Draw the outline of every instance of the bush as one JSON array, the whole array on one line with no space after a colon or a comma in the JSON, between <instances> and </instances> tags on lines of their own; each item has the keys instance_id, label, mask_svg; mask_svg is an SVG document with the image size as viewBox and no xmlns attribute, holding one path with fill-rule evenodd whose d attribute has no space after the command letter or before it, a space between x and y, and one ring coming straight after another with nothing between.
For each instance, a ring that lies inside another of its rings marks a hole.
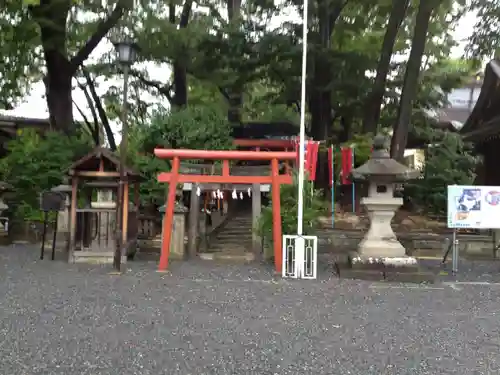
<instances>
[{"instance_id":1,"label":"bush","mask_svg":"<svg viewBox=\"0 0 500 375\"><path fill-rule=\"evenodd\" d=\"M425 128L420 134L430 144L421 176L418 180L410 181L405 185L404 194L406 199L415 207L428 213L439 215L445 215L447 208L447 185L468 185L473 184L475 176L475 169L479 159L473 155L471 145L464 143L460 135L455 133L448 132L436 129Z\"/></svg>"},{"instance_id":2,"label":"bush","mask_svg":"<svg viewBox=\"0 0 500 375\"><path fill-rule=\"evenodd\" d=\"M17 137L7 143L8 154L0 161L0 175L2 180L12 185L13 191L7 200L10 212L15 219L24 220L42 220L42 214L39 210L39 194L61 183L68 169L73 162L82 157L91 150L92 146L85 137L79 136L70 137L56 132L48 132L42 137L32 129L26 129L19 132Z\"/></svg>"},{"instance_id":3,"label":"bush","mask_svg":"<svg viewBox=\"0 0 500 375\"><path fill-rule=\"evenodd\" d=\"M308 235L314 234L319 225L319 217L326 213L329 209L327 204L321 199L322 192L314 188L312 182L306 180L304 183L304 199L303 220L304 224L303 229L303 234ZM282 185L280 191L281 214L282 234L297 234L298 183L296 174L294 176L293 184L289 185ZM267 206L263 207L258 226L258 233L264 240L266 244L273 244L273 232L272 199Z\"/></svg>"}]
</instances>

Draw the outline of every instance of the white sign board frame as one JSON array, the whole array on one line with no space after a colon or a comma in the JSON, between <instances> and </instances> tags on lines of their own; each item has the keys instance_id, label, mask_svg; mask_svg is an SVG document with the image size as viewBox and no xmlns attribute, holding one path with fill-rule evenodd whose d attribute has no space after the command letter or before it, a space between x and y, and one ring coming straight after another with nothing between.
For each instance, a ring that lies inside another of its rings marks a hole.
<instances>
[{"instance_id":1,"label":"white sign board frame","mask_svg":"<svg viewBox=\"0 0 500 375\"><path fill-rule=\"evenodd\" d=\"M459 229L467 228L468 229L500 229L500 186L483 186L461 185L448 186L447 193L447 224L448 228Z\"/></svg>"}]
</instances>

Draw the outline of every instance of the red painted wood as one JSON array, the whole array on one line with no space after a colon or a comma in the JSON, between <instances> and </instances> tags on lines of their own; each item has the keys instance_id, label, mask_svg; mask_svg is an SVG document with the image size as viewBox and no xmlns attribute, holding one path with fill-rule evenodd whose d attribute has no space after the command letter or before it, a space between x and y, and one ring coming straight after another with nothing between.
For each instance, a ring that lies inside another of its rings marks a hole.
<instances>
[{"instance_id":1,"label":"red painted wood","mask_svg":"<svg viewBox=\"0 0 500 375\"><path fill-rule=\"evenodd\" d=\"M272 196L273 232L273 241L274 251L275 269L276 273L281 274L282 270L282 233L281 216L280 193L279 168L278 160L274 158L271 162L272 183L271 192Z\"/></svg>"},{"instance_id":2,"label":"red painted wood","mask_svg":"<svg viewBox=\"0 0 500 375\"><path fill-rule=\"evenodd\" d=\"M205 175L188 175L180 174L176 179L176 183L207 183L230 184L271 184L273 180L272 176L235 176ZM292 175L279 175L276 180L280 184L292 184ZM166 172L158 174L158 182L171 182L172 178L172 173Z\"/></svg>"},{"instance_id":3,"label":"red painted wood","mask_svg":"<svg viewBox=\"0 0 500 375\"><path fill-rule=\"evenodd\" d=\"M168 267L169 259L171 237L174 211L177 180L179 176L180 161L179 157L174 157L172 165L172 170L170 179L169 184L168 196L167 197L165 216L163 222L163 238L159 266L159 272L166 271Z\"/></svg>"},{"instance_id":4,"label":"red painted wood","mask_svg":"<svg viewBox=\"0 0 500 375\"><path fill-rule=\"evenodd\" d=\"M171 172L166 172L158 174L158 182L169 182L169 188L163 225L163 237L159 267L159 271L165 271L168 267L171 236L175 202L176 184L181 183L209 183L232 184L272 184L273 211L273 235L275 262L275 271L281 275L282 265L282 234L280 202L280 184L292 184L292 178L291 174L279 175L279 160L290 161L296 158L296 152L246 151L230 151L161 149L157 148L153 151L157 157L164 159L173 159ZM193 175L179 174L180 159L223 160L222 175ZM271 176L233 176L229 174L229 160L259 160L271 162Z\"/></svg>"},{"instance_id":5,"label":"red painted wood","mask_svg":"<svg viewBox=\"0 0 500 375\"><path fill-rule=\"evenodd\" d=\"M162 159L170 159L176 157L183 159L219 160L267 160L269 161L273 159L282 160L295 160L295 152L273 151L264 152L254 151L235 151L203 150L159 149L158 148L154 150L154 155Z\"/></svg>"}]
</instances>

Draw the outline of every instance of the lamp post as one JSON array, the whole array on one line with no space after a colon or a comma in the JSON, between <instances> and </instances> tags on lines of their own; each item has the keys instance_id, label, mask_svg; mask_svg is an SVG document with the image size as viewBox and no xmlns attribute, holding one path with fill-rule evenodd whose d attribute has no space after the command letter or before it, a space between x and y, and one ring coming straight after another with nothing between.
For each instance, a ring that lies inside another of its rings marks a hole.
<instances>
[{"instance_id":1,"label":"lamp post","mask_svg":"<svg viewBox=\"0 0 500 375\"><path fill-rule=\"evenodd\" d=\"M122 131L120 146L119 184L117 194L116 245L113 264L116 271L120 273L121 267L121 260L124 244L123 235L123 218L124 210L129 208L124 208L124 186L126 181L125 172L126 157L128 142L127 102L129 70L131 65L134 63L138 49L136 44L128 40L116 42L114 44L117 55L117 59L123 70L123 97L121 113Z\"/></svg>"}]
</instances>

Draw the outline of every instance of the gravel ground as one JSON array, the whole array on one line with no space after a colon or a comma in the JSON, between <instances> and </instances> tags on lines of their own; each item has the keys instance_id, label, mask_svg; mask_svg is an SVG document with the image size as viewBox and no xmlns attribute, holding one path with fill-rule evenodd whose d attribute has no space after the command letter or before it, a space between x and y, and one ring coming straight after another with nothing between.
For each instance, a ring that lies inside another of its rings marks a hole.
<instances>
[{"instance_id":1,"label":"gravel ground","mask_svg":"<svg viewBox=\"0 0 500 375\"><path fill-rule=\"evenodd\" d=\"M0 337L0 374L92 374L128 375L135 374L218 374L296 374L355 375L384 374L500 374L500 326L497 321L500 310L500 284L494 284L495 276L484 276L499 269L500 264L461 263L464 273L456 284L449 275L444 281L430 287L337 280L324 265L317 281L273 281L270 269L263 266L220 265L195 261L171 264L172 274L157 274L155 262L129 263L127 274L120 276L110 276L108 267L78 266L47 260L37 260L38 250L28 247L0 248Z\"/></svg>"}]
</instances>

